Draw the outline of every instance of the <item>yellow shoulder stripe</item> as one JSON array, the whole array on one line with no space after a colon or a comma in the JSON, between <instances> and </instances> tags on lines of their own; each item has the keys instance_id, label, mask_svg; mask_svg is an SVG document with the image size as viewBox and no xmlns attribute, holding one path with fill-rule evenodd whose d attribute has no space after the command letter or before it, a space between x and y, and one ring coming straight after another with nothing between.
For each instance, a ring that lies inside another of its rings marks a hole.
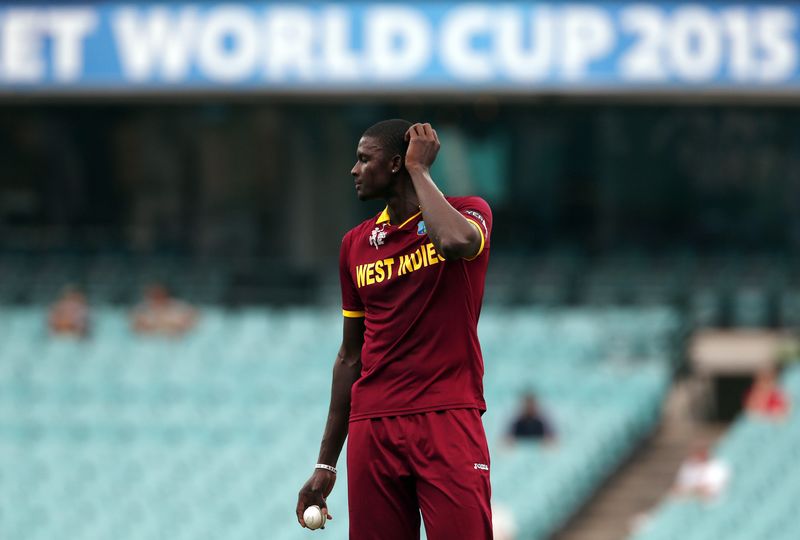
<instances>
[{"instance_id":1,"label":"yellow shoulder stripe","mask_svg":"<svg viewBox=\"0 0 800 540\"><path fill-rule=\"evenodd\" d=\"M465 257L465 260L470 261L475 259L480 256L484 249L485 245L485 236L482 228L474 219L466 218L470 224L474 226L478 231L481 237L481 241L479 249L475 255L471 257Z\"/></svg>"},{"instance_id":2,"label":"yellow shoulder stripe","mask_svg":"<svg viewBox=\"0 0 800 540\"><path fill-rule=\"evenodd\" d=\"M343 308L342 313L343 311L343 316L349 318L360 318L365 317L365 312L363 311L354 311L344 310Z\"/></svg>"}]
</instances>

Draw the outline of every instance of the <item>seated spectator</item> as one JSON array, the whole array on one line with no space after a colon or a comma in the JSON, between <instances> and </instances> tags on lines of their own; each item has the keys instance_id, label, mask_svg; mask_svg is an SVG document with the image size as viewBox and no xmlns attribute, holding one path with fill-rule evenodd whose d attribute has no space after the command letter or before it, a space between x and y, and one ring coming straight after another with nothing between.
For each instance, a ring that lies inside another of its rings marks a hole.
<instances>
[{"instance_id":1,"label":"seated spectator","mask_svg":"<svg viewBox=\"0 0 800 540\"><path fill-rule=\"evenodd\" d=\"M152 334L174 336L182 335L193 327L197 320L197 311L188 304L172 297L166 287L156 284L148 287L145 293L145 298L132 312L132 324L135 331L144 334Z\"/></svg>"},{"instance_id":2,"label":"seated spectator","mask_svg":"<svg viewBox=\"0 0 800 540\"><path fill-rule=\"evenodd\" d=\"M746 395L744 407L747 413L759 417L773 419L782 419L788 414L790 406L788 397L777 384L777 378L775 370L771 368L762 371L757 375L752 386Z\"/></svg>"},{"instance_id":3,"label":"seated spectator","mask_svg":"<svg viewBox=\"0 0 800 540\"><path fill-rule=\"evenodd\" d=\"M699 445L680 467L672 493L676 496L709 500L714 499L722 495L728 484L730 477L730 469L728 465L718 458L711 456L708 445Z\"/></svg>"},{"instance_id":4,"label":"seated spectator","mask_svg":"<svg viewBox=\"0 0 800 540\"><path fill-rule=\"evenodd\" d=\"M73 286L67 286L62 290L60 298L49 308L48 323L51 334L59 336L86 338L89 332L89 308L85 295L77 288Z\"/></svg>"},{"instance_id":5,"label":"seated spectator","mask_svg":"<svg viewBox=\"0 0 800 540\"><path fill-rule=\"evenodd\" d=\"M536 397L532 394L528 394L523 397L521 409L519 415L512 424L508 436L509 442L520 439L552 442L556 439L550 423L542 413L539 408Z\"/></svg>"}]
</instances>

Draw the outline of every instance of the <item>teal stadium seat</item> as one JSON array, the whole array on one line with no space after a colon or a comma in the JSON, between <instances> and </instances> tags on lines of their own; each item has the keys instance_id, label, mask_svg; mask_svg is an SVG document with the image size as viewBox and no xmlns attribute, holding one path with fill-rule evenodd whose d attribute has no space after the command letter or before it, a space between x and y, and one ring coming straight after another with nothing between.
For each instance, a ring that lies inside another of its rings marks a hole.
<instances>
[{"instance_id":1,"label":"teal stadium seat","mask_svg":"<svg viewBox=\"0 0 800 540\"><path fill-rule=\"evenodd\" d=\"M659 507L651 523L631 537L635 540L690 539L723 538L734 540L748 540L766 538L773 540L792 540L797 538L800 527L800 515L797 511L797 501L800 494L800 480L789 472L800 457L800 418L795 410L785 421L772 422L746 416L739 418L716 447L715 454L730 465L732 472L731 483L723 496L712 504L705 504L693 501L669 501ZM791 365L784 374L782 383L793 404L800 402L800 365Z\"/></svg>"},{"instance_id":2,"label":"teal stadium seat","mask_svg":"<svg viewBox=\"0 0 800 540\"><path fill-rule=\"evenodd\" d=\"M756 287L748 287L737 290L733 296L733 322L735 326L744 327L765 327L769 325L769 300L767 292L763 289Z\"/></svg>"},{"instance_id":3,"label":"teal stadium seat","mask_svg":"<svg viewBox=\"0 0 800 540\"><path fill-rule=\"evenodd\" d=\"M2 538L94 540L117 539L251 539L292 540L302 535L294 519L295 494L312 470L327 411L332 363L340 339L341 317L334 309L204 309L197 329L180 341L132 336L125 308L94 308L92 338L83 342L47 338L44 308L0 308L0 508L15 508L0 512ZM670 348L679 320L671 311L591 309L552 312L538 309L484 310L480 330L486 363L486 393L489 409L484 418L493 457L492 468L495 502L510 507L527 538L546 538L579 507L654 425L670 379ZM522 443L508 448L502 440L517 408L520 393L534 389L557 426L559 444L551 448ZM324 531L327 540L347 539L346 475L342 473L329 503L335 518ZM119 261L110 260L106 266L115 268Z\"/></svg>"}]
</instances>

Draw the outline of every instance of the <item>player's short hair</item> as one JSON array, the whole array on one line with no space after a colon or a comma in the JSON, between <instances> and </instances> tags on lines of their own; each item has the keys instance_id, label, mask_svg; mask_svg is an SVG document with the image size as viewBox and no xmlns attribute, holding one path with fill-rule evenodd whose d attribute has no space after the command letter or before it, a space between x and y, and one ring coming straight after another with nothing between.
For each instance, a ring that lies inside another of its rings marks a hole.
<instances>
[{"instance_id":1,"label":"player's short hair","mask_svg":"<svg viewBox=\"0 0 800 540\"><path fill-rule=\"evenodd\" d=\"M370 137L376 139L383 150L388 156L399 155L404 158L408 147L408 143L405 139L405 134L412 125L411 122L401 119L389 119L377 123L368 128L363 134L364 137Z\"/></svg>"}]
</instances>

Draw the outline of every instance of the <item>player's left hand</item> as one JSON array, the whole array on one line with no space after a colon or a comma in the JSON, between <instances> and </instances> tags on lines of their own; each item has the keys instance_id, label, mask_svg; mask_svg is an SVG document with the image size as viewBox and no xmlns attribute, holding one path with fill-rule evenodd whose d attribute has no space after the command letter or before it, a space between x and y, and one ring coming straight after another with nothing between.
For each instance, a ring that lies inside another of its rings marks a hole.
<instances>
[{"instance_id":1,"label":"player's left hand","mask_svg":"<svg viewBox=\"0 0 800 540\"><path fill-rule=\"evenodd\" d=\"M440 147L440 143L436 132L429 123L416 123L409 128L405 135L406 140L409 144L405 159L405 165L407 169L418 167L428 170L435 160Z\"/></svg>"}]
</instances>

